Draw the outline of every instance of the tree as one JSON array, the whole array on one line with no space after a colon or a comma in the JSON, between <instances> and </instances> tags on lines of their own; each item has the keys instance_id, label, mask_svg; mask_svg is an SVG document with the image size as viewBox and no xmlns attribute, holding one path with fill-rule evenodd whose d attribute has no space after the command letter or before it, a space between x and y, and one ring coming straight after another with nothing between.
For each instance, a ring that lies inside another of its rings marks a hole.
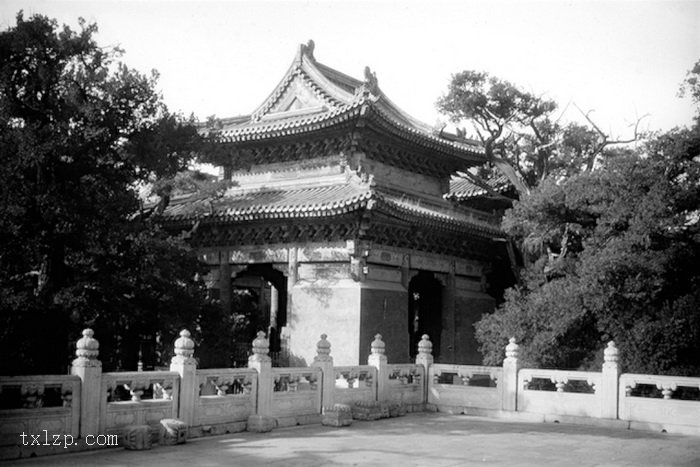
<instances>
[{"instance_id":1,"label":"tree","mask_svg":"<svg viewBox=\"0 0 700 467\"><path fill-rule=\"evenodd\" d=\"M599 366L605 341L613 339L621 350L622 366L627 371L648 373L699 374L700 369L700 271L697 267L700 262L700 125L688 129L678 129L659 135L648 142L642 153L623 152L607 159L601 168L563 180L548 178L528 197L521 199L505 217L504 228L509 234L526 242L527 238L538 238L547 247L523 275L523 286L508 291L504 304L492 315L486 316L475 326L486 363L495 363L501 360L502 347L511 335L521 342L525 364L569 368Z\"/></svg>"},{"instance_id":2,"label":"tree","mask_svg":"<svg viewBox=\"0 0 700 467\"><path fill-rule=\"evenodd\" d=\"M504 230L521 242L536 260L529 263L523 272L521 285L507 292L504 304L493 314L485 317L475 326L486 363L500 362L503 344L512 335L522 343L525 364L562 367L585 367L599 363L605 340L614 339L622 351L622 365L627 371L658 373L695 374L700 373L700 287L700 175L700 110L699 106L694 126L655 135L640 149L610 151L600 165L568 178L548 176L531 194L517 202L504 218ZM700 60L688 74L682 89L699 104Z\"/></svg>"},{"instance_id":3,"label":"tree","mask_svg":"<svg viewBox=\"0 0 700 467\"><path fill-rule=\"evenodd\" d=\"M582 113L590 126L573 123L563 125L553 116L557 108L556 103L525 91L513 84L484 72L464 71L453 75L446 94L438 100L438 108L456 124L467 122L473 126L483 146L488 161L507 177L516 189L520 198L525 196L543 180L549 176L567 177L583 171L590 171L603 158L605 149L614 145L632 142L638 138L639 119L635 125L633 138L627 139L612 139L597 126L588 113ZM495 196L501 196L478 178L465 171L464 175Z\"/></svg>"},{"instance_id":4,"label":"tree","mask_svg":"<svg viewBox=\"0 0 700 467\"><path fill-rule=\"evenodd\" d=\"M20 11L16 25L0 33L0 203L0 302L3 350L2 373L64 371L68 353L67 344L75 340L82 326L95 326L106 367L134 367L140 345L169 348L178 327L196 322L199 311L206 303L203 283L194 279L199 266L195 256L184 240L164 232L152 217L138 215L140 205L136 187L159 177L170 177L187 167L200 143L196 128L180 116L169 113L156 89L157 74L143 75L118 62L121 50L97 46L93 36L98 28L81 20L78 32L38 14L26 20Z\"/></svg>"}]
</instances>

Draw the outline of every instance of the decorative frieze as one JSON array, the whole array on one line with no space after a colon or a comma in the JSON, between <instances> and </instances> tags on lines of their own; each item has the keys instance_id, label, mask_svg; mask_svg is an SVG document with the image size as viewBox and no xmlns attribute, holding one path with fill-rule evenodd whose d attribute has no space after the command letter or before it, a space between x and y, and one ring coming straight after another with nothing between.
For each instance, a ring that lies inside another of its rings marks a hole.
<instances>
[{"instance_id":1,"label":"decorative frieze","mask_svg":"<svg viewBox=\"0 0 700 467\"><path fill-rule=\"evenodd\" d=\"M367 266L367 270L366 280L372 280L383 281L395 283L401 283L402 275L402 271L398 268L390 268L374 265L370 265L372 266Z\"/></svg>"},{"instance_id":2,"label":"decorative frieze","mask_svg":"<svg viewBox=\"0 0 700 467\"><path fill-rule=\"evenodd\" d=\"M410 265L411 269L420 270L425 270L439 272L448 272L451 270L452 262L447 259L434 258L418 255L411 255L410 260Z\"/></svg>"},{"instance_id":3,"label":"decorative frieze","mask_svg":"<svg viewBox=\"0 0 700 467\"><path fill-rule=\"evenodd\" d=\"M274 247L255 249L238 249L229 252L228 259L230 263L286 263L288 260L288 248L285 246Z\"/></svg>"},{"instance_id":4,"label":"decorative frieze","mask_svg":"<svg viewBox=\"0 0 700 467\"><path fill-rule=\"evenodd\" d=\"M332 281L351 278L351 267L350 263L329 263L309 264L298 264L298 279L301 280L313 281L324 280Z\"/></svg>"},{"instance_id":5,"label":"decorative frieze","mask_svg":"<svg viewBox=\"0 0 700 467\"><path fill-rule=\"evenodd\" d=\"M321 244L313 245L307 245L299 248L297 259L299 261L311 262L328 261L348 261L350 257L346 242L342 241L338 241L334 242L325 242Z\"/></svg>"},{"instance_id":6,"label":"decorative frieze","mask_svg":"<svg viewBox=\"0 0 700 467\"><path fill-rule=\"evenodd\" d=\"M374 244L388 246L421 253L430 253L443 256L468 257L490 261L490 253L493 247L490 241L473 237L467 232L453 232L442 229L438 226L417 226L399 225L395 223L384 222L382 214L368 220L367 227L363 232L364 238ZM439 266L427 264L422 264L417 268L449 272L450 261L445 259ZM411 267L416 267L412 262Z\"/></svg>"},{"instance_id":7,"label":"decorative frieze","mask_svg":"<svg viewBox=\"0 0 700 467\"><path fill-rule=\"evenodd\" d=\"M444 163L443 159L442 163L436 164L434 158L434 154L429 154L428 151L413 149L409 150L406 145L404 147L390 143L388 139L384 138L363 137L359 140L358 150L364 152L367 158L393 166L411 172L430 176L431 177L443 178L448 177L456 168Z\"/></svg>"},{"instance_id":8,"label":"decorative frieze","mask_svg":"<svg viewBox=\"0 0 700 467\"><path fill-rule=\"evenodd\" d=\"M247 147L237 149L238 156L251 163L251 165L276 164L293 161L308 161L312 163L330 155L338 155L340 161L341 154L350 151L352 140L352 134L346 134L341 136L333 137L328 136L320 139L312 139L307 136L302 139L283 141L276 144L266 141L260 145L251 145ZM279 166L279 170L284 170L283 166Z\"/></svg>"},{"instance_id":9,"label":"decorative frieze","mask_svg":"<svg viewBox=\"0 0 700 467\"><path fill-rule=\"evenodd\" d=\"M458 260L455 264L455 274L465 276L479 277L482 275L483 265L482 263L476 261L462 260Z\"/></svg>"},{"instance_id":10,"label":"decorative frieze","mask_svg":"<svg viewBox=\"0 0 700 467\"><path fill-rule=\"evenodd\" d=\"M267 245L280 244L298 246L314 242L343 241L349 238L355 238L359 232L359 223L357 217L350 215L340 215L331 219L325 218L293 221L289 220L272 220L268 222L240 223L224 225L206 224L200 226L193 242L197 248L212 246L244 246L261 245L266 247L253 249L257 253L242 252L236 253L232 260L266 262ZM288 261L281 250L270 252L273 261Z\"/></svg>"},{"instance_id":11,"label":"decorative frieze","mask_svg":"<svg viewBox=\"0 0 700 467\"><path fill-rule=\"evenodd\" d=\"M367 257L367 263L374 263L397 266L401 266L404 262L407 256L405 253L390 251L386 249L380 248L371 248Z\"/></svg>"}]
</instances>

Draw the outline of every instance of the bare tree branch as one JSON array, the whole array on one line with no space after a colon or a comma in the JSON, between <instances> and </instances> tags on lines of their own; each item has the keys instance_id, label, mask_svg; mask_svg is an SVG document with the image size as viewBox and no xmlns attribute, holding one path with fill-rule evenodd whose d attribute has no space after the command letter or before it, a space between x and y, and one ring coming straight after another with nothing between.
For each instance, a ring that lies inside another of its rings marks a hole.
<instances>
[{"instance_id":1,"label":"bare tree branch","mask_svg":"<svg viewBox=\"0 0 700 467\"><path fill-rule=\"evenodd\" d=\"M592 110L585 112L575 103L573 104L579 111L593 128L600 138L599 143L594 147L589 156L586 166L586 170L587 172L593 169L597 157L607 146L622 144L628 144L637 141L640 137L639 130L639 126L642 120L648 116L648 113L638 118L634 126L634 133L632 137L627 139L610 140L609 135L602 131L598 125L593 120L590 116L590 113L594 111Z\"/></svg>"}]
</instances>

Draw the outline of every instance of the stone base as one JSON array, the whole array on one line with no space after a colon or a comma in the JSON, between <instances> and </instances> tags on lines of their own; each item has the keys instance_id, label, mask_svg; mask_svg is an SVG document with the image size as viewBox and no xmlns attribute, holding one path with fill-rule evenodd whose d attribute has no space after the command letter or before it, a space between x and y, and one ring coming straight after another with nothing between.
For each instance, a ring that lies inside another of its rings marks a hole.
<instances>
[{"instance_id":1,"label":"stone base","mask_svg":"<svg viewBox=\"0 0 700 467\"><path fill-rule=\"evenodd\" d=\"M407 412L407 411L406 407L402 404L392 404L390 405L389 406L389 417L393 417L392 418L396 417L405 416Z\"/></svg>"},{"instance_id":2,"label":"stone base","mask_svg":"<svg viewBox=\"0 0 700 467\"><path fill-rule=\"evenodd\" d=\"M124 429L121 441L123 447L128 450L150 450L152 447L151 435L149 426L145 425L132 425L134 426L129 426Z\"/></svg>"},{"instance_id":3,"label":"stone base","mask_svg":"<svg viewBox=\"0 0 700 467\"><path fill-rule=\"evenodd\" d=\"M189 427L188 438L195 438L207 436L213 436L246 431L246 421L237 421L239 422L221 423L198 426L193 426Z\"/></svg>"},{"instance_id":4,"label":"stone base","mask_svg":"<svg viewBox=\"0 0 700 467\"><path fill-rule=\"evenodd\" d=\"M188 435L188 425L183 421L175 419L162 419L160 422L160 428L159 445L171 445L182 444L186 442Z\"/></svg>"},{"instance_id":5,"label":"stone base","mask_svg":"<svg viewBox=\"0 0 700 467\"><path fill-rule=\"evenodd\" d=\"M317 424L321 423L321 414L306 414L304 415L296 415L275 417L275 421L276 423L275 428L291 427L296 426L312 424Z\"/></svg>"},{"instance_id":6,"label":"stone base","mask_svg":"<svg viewBox=\"0 0 700 467\"><path fill-rule=\"evenodd\" d=\"M246 430L250 432L263 433L272 431L277 425L276 419L272 417L266 416L256 415L252 415L248 418Z\"/></svg>"},{"instance_id":7,"label":"stone base","mask_svg":"<svg viewBox=\"0 0 700 467\"><path fill-rule=\"evenodd\" d=\"M368 421L377 420L381 418L383 412L381 403L376 402L358 402L353 405L352 410L352 418L358 420Z\"/></svg>"},{"instance_id":8,"label":"stone base","mask_svg":"<svg viewBox=\"0 0 700 467\"><path fill-rule=\"evenodd\" d=\"M325 426L331 426L338 427L351 425L353 420L352 409L349 405L341 404L336 404L332 407L325 407L323 410L321 423Z\"/></svg>"}]
</instances>

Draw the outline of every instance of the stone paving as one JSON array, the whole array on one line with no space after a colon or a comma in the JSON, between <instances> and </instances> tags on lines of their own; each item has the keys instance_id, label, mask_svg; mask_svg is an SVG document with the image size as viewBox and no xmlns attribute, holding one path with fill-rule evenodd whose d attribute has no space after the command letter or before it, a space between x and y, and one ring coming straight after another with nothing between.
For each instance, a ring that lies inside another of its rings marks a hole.
<instances>
[{"instance_id":1,"label":"stone paving","mask_svg":"<svg viewBox=\"0 0 700 467\"><path fill-rule=\"evenodd\" d=\"M700 438L696 437L575 425L508 422L477 417L429 413L415 413L405 417L368 422L355 421L351 427L333 428L314 425L275 430L271 433L259 434L244 432L222 436L193 439L183 445L167 447L156 446L150 451L127 451L120 448L15 461L14 465L73 465L120 466L124 465L287 466L365 465L370 466L450 466L473 465L536 466L551 465L574 466L700 466Z\"/></svg>"}]
</instances>

